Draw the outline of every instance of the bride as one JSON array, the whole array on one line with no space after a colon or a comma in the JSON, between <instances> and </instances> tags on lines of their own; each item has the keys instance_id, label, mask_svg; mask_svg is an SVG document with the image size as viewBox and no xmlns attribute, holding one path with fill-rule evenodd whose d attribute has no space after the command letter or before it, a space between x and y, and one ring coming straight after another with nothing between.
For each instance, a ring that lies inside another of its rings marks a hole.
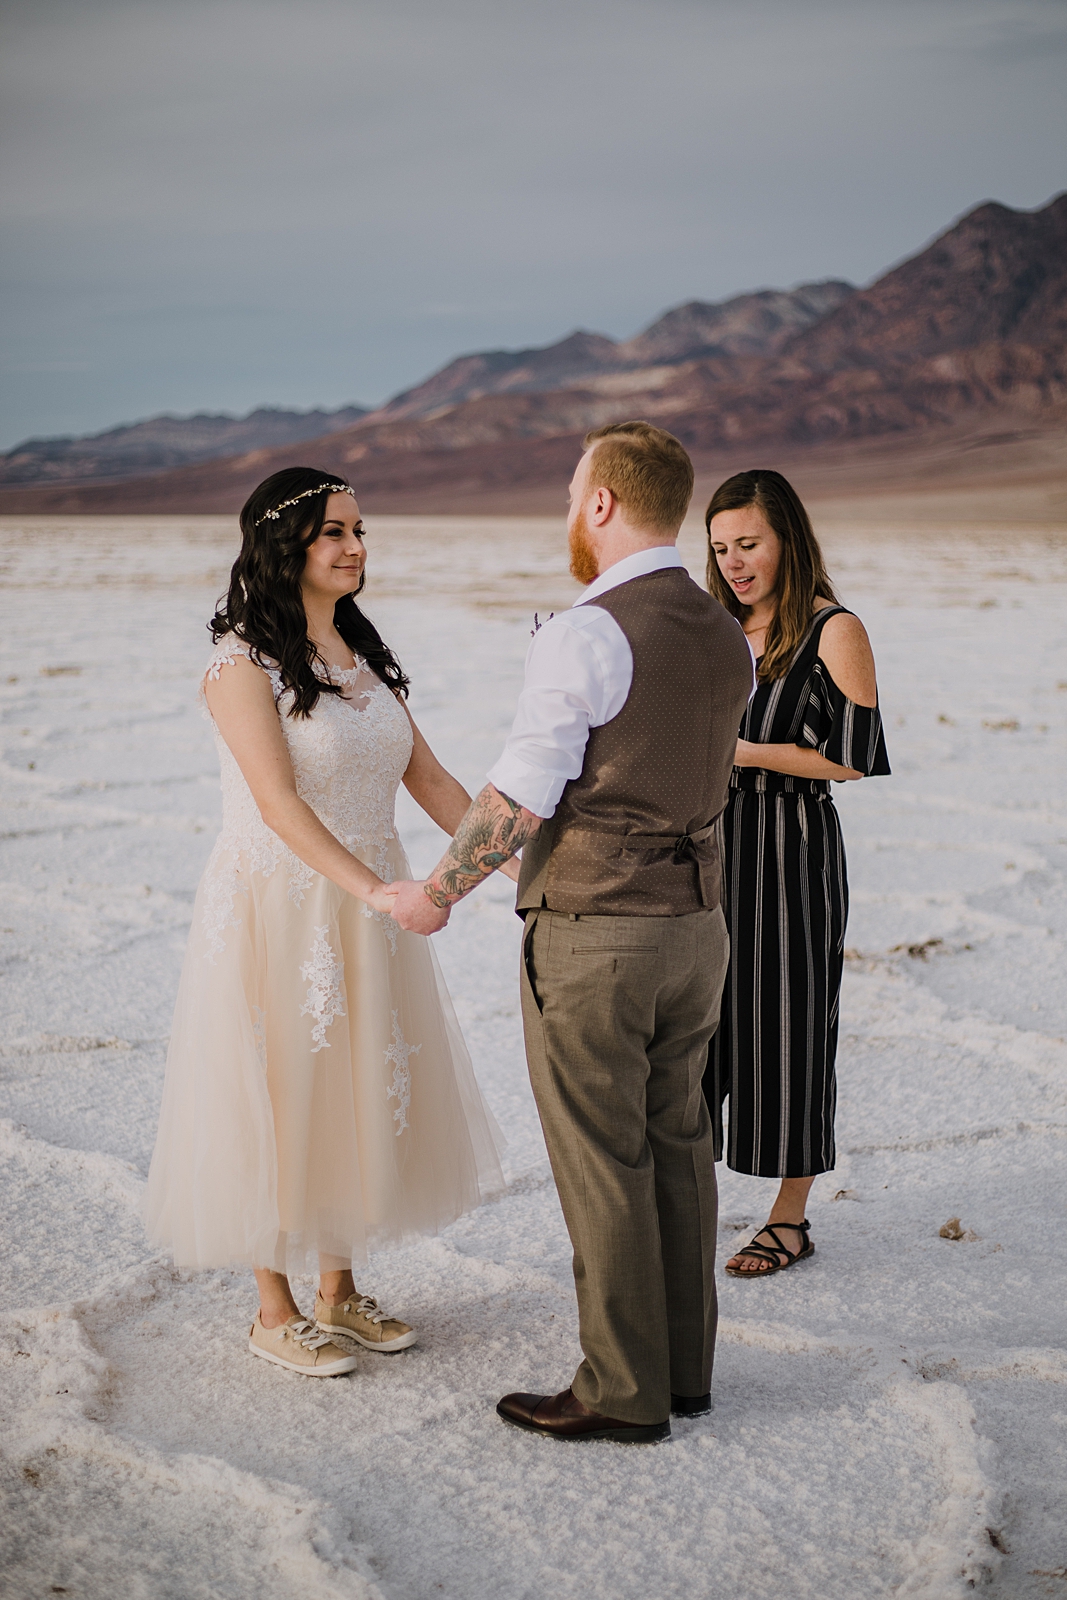
<instances>
[{"instance_id":1,"label":"bride","mask_svg":"<svg viewBox=\"0 0 1067 1600\"><path fill-rule=\"evenodd\" d=\"M210 626L217 645L200 689L214 727L222 770L223 826L198 890L175 1011L157 1140L144 1200L147 1231L183 1267L203 1268L243 1262L254 1268L261 1300L248 1345L254 1355L315 1377L350 1371L357 1364L349 1340L378 1351L406 1348L417 1336L355 1287L351 1266L376 1248L440 1229L503 1187L496 1125L483 1101L430 943L394 923L392 882L411 876L394 824L394 799L401 780L433 821L452 834L470 798L437 761L405 708L408 678L354 598L365 586L364 530L352 488L329 473L293 467L273 475L255 490L241 512L242 545L226 596ZM313 1319L301 1316L287 1278L317 1254L320 1278Z\"/></svg>"}]
</instances>

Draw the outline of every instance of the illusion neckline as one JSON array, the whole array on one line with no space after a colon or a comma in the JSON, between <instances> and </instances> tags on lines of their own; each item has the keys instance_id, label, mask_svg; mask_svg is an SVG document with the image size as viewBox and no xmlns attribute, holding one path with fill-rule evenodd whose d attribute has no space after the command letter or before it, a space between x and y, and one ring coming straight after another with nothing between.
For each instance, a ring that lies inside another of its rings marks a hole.
<instances>
[{"instance_id":1,"label":"illusion neckline","mask_svg":"<svg viewBox=\"0 0 1067 1600\"><path fill-rule=\"evenodd\" d=\"M365 669L370 670L368 662L362 657L355 655L355 665L350 668L341 668L325 663L326 668L329 679L351 677L358 674Z\"/></svg>"}]
</instances>

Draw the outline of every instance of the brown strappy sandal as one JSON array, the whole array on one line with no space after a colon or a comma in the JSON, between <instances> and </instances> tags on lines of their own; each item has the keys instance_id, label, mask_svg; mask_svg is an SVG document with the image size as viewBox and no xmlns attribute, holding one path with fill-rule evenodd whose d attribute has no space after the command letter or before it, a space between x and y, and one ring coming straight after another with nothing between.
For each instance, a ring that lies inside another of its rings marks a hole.
<instances>
[{"instance_id":1,"label":"brown strappy sandal","mask_svg":"<svg viewBox=\"0 0 1067 1600\"><path fill-rule=\"evenodd\" d=\"M790 1251L781 1241L773 1226L769 1223L759 1230L750 1244L736 1251L734 1255L770 1262L768 1266L752 1270L747 1270L727 1265L724 1271L729 1275L740 1278L762 1278L787 1268L812 1254L815 1248L809 1237L811 1223L806 1219L800 1224L778 1224L783 1228L789 1228L801 1233L805 1247L797 1252ZM769 1235L773 1243L773 1248L755 1242L763 1235ZM788 1259L783 1262L778 1259L782 1254Z\"/></svg>"}]
</instances>

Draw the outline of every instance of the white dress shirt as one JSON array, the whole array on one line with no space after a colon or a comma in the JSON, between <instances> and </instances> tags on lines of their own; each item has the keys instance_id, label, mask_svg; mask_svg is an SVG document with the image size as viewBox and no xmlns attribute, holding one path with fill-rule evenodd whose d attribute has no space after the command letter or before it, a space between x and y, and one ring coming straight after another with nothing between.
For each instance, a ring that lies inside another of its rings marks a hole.
<instances>
[{"instance_id":1,"label":"white dress shirt","mask_svg":"<svg viewBox=\"0 0 1067 1600\"><path fill-rule=\"evenodd\" d=\"M535 632L526 659L524 687L502 756L487 775L490 784L541 819L551 818L567 783L581 773L590 729L609 723L623 708L632 685L633 659L627 637L609 612L588 603L617 586L655 571L684 565L674 545L644 549L616 563L592 582L571 610L556 615Z\"/></svg>"}]
</instances>

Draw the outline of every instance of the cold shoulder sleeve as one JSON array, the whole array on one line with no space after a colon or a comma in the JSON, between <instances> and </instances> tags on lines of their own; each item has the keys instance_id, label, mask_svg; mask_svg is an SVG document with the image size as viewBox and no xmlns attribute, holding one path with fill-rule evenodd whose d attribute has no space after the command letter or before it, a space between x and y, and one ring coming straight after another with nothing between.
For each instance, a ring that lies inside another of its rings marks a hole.
<instances>
[{"instance_id":1,"label":"cold shoulder sleeve","mask_svg":"<svg viewBox=\"0 0 1067 1600\"><path fill-rule=\"evenodd\" d=\"M869 776L891 775L879 708L859 705L847 698L835 683L821 660L816 660L809 682L809 692L801 729L795 741L799 747L815 749L829 761Z\"/></svg>"}]
</instances>

